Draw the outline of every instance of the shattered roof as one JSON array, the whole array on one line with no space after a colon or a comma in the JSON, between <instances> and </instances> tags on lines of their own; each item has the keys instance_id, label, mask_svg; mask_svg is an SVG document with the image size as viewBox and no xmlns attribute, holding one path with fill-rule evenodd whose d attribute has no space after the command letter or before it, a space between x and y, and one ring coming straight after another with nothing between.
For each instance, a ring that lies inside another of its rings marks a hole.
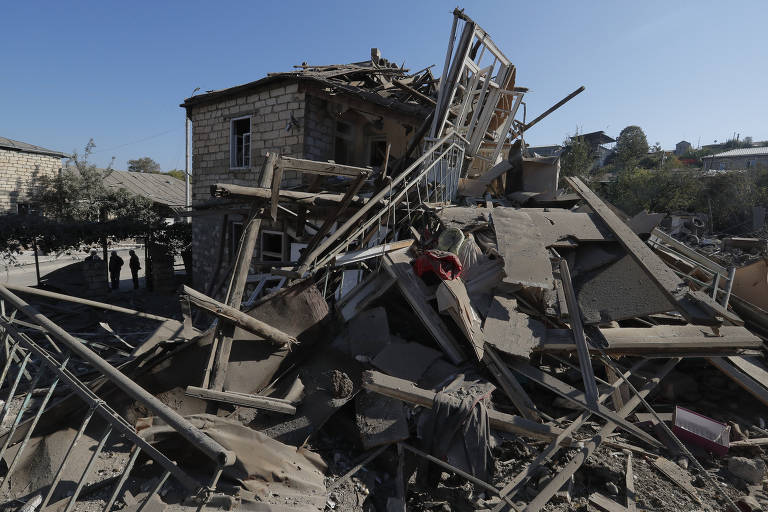
<instances>
[{"instance_id":1,"label":"shattered roof","mask_svg":"<svg viewBox=\"0 0 768 512\"><path fill-rule=\"evenodd\" d=\"M759 147L745 148L735 149L720 153L703 157L704 158L738 157L749 156L768 155L768 146L764 147Z\"/></svg>"},{"instance_id":2,"label":"shattered roof","mask_svg":"<svg viewBox=\"0 0 768 512\"><path fill-rule=\"evenodd\" d=\"M10 139L4 137L0 137L0 149L9 149L27 153L42 154L62 158L66 158L70 156L64 153L38 146Z\"/></svg>"},{"instance_id":3,"label":"shattered roof","mask_svg":"<svg viewBox=\"0 0 768 512\"><path fill-rule=\"evenodd\" d=\"M409 70L390 63L385 59L372 59L372 60L348 64L317 66L310 66L304 63L295 70L288 72L270 73L265 77L255 81L190 97L185 100L180 106L188 108L194 105L212 102L258 89L280 81L292 81L309 83L319 85L331 94L345 93L378 105L412 115L424 115L428 110L426 104L434 101L436 82L428 68L410 75Z\"/></svg>"}]
</instances>

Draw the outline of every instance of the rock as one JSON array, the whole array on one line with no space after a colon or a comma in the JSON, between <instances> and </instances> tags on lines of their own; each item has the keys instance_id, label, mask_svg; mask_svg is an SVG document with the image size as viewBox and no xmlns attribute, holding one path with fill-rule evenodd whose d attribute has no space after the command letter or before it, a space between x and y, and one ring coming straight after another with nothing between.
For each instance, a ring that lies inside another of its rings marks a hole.
<instances>
[{"instance_id":1,"label":"rock","mask_svg":"<svg viewBox=\"0 0 768 512\"><path fill-rule=\"evenodd\" d=\"M684 469L688 469L689 463L687 457L681 456L676 461L676 462L680 467Z\"/></svg>"},{"instance_id":2,"label":"rock","mask_svg":"<svg viewBox=\"0 0 768 512\"><path fill-rule=\"evenodd\" d=\"M707 483L704 478L700 475L696 475L696 476L692 482L692 485L698 488L703 488L707 486Z\"/></svg>"},{"instance_id":3,"label":"rock","mask_svg":"<svg viewBox=\"0 0 768 512\"><path fill-rule=\"evenodd\" d=\"M735 441L739 441L748 439L748 437L744 431L743 431L738 423L731 421L727 423L731 428L730 440Z\"/></svg>"},{"instance_id":4,"label":"rock","mask_svg":"<svg viewBox=\"0 0 768 512\"><path fill-rule=\"evenodd\" d=\"M738 505L742 512L758 512L764 510L755 498L751 496L743 496L737 500L736 504Z\"/></svg>"},{"instance_id":5,"label":"rock","mask_svg":"<svg viewBox=\"0 0 768 512\"><path fill-rule=\"evenodd\" d=\"M331 390L334 397L340 399L350 397L354 389L354 386L350 378L344 373L337 370L333 370L330 376L331 386Z\"/></svg>"},{"instance_id":6,"label":"rock","mask_svg":"<svg viewBox=\"0 0 768 512\"><path fill-rule=\"evenodd\" d=\"M607 482L605 486L607 491L610 496L617 496L619 493L618 487L612 482Z\"/></svg>"},{"instance_id":7,"label":"rock","mask_svg":"<svg viewBox=\"0 0 768 512\"><path fill-rule=\"evenodd\" d=\"M750 459L743 457L731 457L728 461L728 469L733 475L750 483L760 483L763 479L766 473L766 464L760 459Z\"/></svg>"}]
</instances>

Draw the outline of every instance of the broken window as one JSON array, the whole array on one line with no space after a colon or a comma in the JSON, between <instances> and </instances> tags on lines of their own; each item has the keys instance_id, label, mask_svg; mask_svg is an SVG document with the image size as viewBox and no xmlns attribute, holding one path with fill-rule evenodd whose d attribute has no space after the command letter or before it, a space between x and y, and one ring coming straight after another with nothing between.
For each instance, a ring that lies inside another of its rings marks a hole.
<instances>
[{"instance_id":1,"label":"broken window","mask_svg":"<svg viewBox=\"0 0 768 512\"><path fill-rule=\"evenodd\" d=\"M336 132L334 144L334 161L338 164L342 164L343 165L352 163L352 155L354 144L354 137L351 123L340 121L336 121Z\"/></svg>"},{"instance_id":2,"label":"broken window","mask_svg":"<svg viewBox=\"0 0 768 512\"><path fill-rule=\"evenodd\" d=\"M250 126L251 117L243 117L231 120L231 133L230 137L231 145L231 157L230 168L245 168L250 167L250 143L251 139Z\"/></svg>"},{"instance_id":3,"label":"broken window","mask_svg":"<svg viewBox=\"0 0 768 512\"><path fill-rule=\"evenodd\" d=\"M230 227L230 242L229 246L230 260L236 257L237 251L243 231L243 222L231 222Z\"/></svg>"},{"instance_id":4,"label":"broken window","mask_svg":"<svg viewBox=\"0 0 768 512\"><path fill-rule=\"evenodd\" d=\"M20 215L30 215L36 212L32 209L29 203L17 203L17 214Z\"/></svg>"},{"instance_id":5,"label":"broken window","mask_svg":"<svg viewBox=\"0 0 768 512\"><path fill-rule=\"evenodd\" d=\"M262 261L283 261L284 245L284 235L282 232L265 230L261 232L261 257Z\"/></svg>"},{"instance_id":6,"label":"broken window","mask_svg":"<svg viewBox=\"0 0 768 512\"><path fill-rule=\"evenodd\" d=\"M378 136L369 138L368 151L368 165L375 168L383 165L386 153L387 141L385 136Z\"/></svg>"}]
</instances>

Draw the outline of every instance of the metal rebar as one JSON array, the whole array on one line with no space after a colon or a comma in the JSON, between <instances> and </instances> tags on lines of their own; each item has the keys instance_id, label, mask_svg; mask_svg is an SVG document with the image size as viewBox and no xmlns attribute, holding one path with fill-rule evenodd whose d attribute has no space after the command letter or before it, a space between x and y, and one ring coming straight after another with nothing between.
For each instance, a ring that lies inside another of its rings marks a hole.
<instances>
[{"instance_id":1,"label":"metal rebar","mask_svg":"<svg viewBox=\"0 0 768 512\"><path fill-rule=\"evenodd\" d=\"M50 386L31 424L28 428L23 440L15 455L13 460L7 471L3 484L9 480L30 438L52 395L59 381L59 377L56 377ZM61 368L65 368L69 360L68 356L62 363ZM30 391L30 393L34 390L34 386Z\"/></svg>"},{"instance_id":2,"label":"metal rebar","mask_svg":"<svg viewBox=\"0 0 768 512\"><path fill-rule=\"evenodd\" d=\"M162 486L166 481L170 475L170 471L166 471L159 480L157 484L153 488L137 510L137 512L142 512L153 496L159 491Z\"/></svg>"},{"instance_id":3,"label":"metal rebar","mask_svg":"<svg viewBox=\"0 0 768 512\"><path fill-rule=\"evenodd\" d=\"M75 339L63 329L20 298L12 293L4 286L0 284L0 294L29 318L33 320L39 325L47 329L50 334L75 354L89 363L93 368L101 373L118 387L132 398L144 404L151 411L182 436L218 464L229 465L235 463L236 457L234 453L226 449L157 398L148 392L87 347Z\"/></svg>"},{"instance_id":4,"label":"metal rebar","mask_svg":"<svg viewBox=\"0 0 768 512\"><path fill-rule=\"evenodd\" d=\"M91 407L88 412L76 435L73 439L57 471L46 495L40 507L40 510L44 510L52 496L60 480L63 473L63 470L70 455L83 434L95 411L95 407Z\"/></svg>"},{"instance_id":5,"label":"metal rebar","mask_svg":"<svg viewBox=\"0 0 768 512\"><path fill-rule=\"evenodd\" d=\"M121 476L103 510L103 512L110 512L111 509L118 496L120 491L127 480L132 469L141 451L138 446L134 446L134 450L131 454L127 464L124 469Z\"/></svg>"},{"instance_id":6,"label":"metal rebar","mask_svg":"<svg viewBox=\"0 0 768 512\"><path fill-rule=\"evenodd\" d=\"M109 424L100 439L96 449L90 459L81 477L73 494L68 502L64 512L70 512L76 503L78 497L86 481L89 474L105 445L107 440L111 434L112 430L112 426Z\"/></svg>"},{"instance_id":7,"label":"metal rebar","mask_svg":"<svg viewBox=\"0 0 768 512\"><path fill-rule=\"evenodd\" d=\"M16 389L25 370L26 365L32 355L28 351L25 355L20 367L18 371L5 403L3 405L2 411L0 414L0 425L3 423L10 407L11 402L15 394ZM11 360L9 357L9 361Z\"/></svg>"},{"instance_id":8,"label":"metal rebar","mask_svg":"<svg viewBox=\"0 0 768 512\"><path fill-rule=\"evenodd\" d=\"M6 438L2 448L0 451L0 459L1 461L7 449L10 444L14 434L19 425L24 414L31 400L32 394L43 373L45 372L45 367L41 365L41 367L33 379L21 405L17 413L12 426L5 434ZM9 473L4 480L3 485L8 481Z\"/></svg>"}]
</instances>

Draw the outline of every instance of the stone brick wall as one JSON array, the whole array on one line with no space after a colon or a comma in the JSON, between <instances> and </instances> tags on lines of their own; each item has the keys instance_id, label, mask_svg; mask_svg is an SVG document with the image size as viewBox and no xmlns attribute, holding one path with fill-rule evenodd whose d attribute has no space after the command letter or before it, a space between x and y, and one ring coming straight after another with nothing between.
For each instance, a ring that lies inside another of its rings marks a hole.
<instances>
[{"instance_id":1,"label":"stone brick wall","mask_svg":"<svg viewBox=\"0 0 768 512\"><path fill-rule=\"evenodd\" d=\"M17 204L26 202L39 184L40 178L44 176L55 176L62 167L62 158L46 155L29 153L11 150L0 149L0 215L17 213Z\"/></svg>"},{"instance_id":2,"label":"stone brick wall","mask_svg":"<svg viewBox=\"0 0 768 512\"><path fill-rule=\"evenodd\" d=\"M271 151L287 156L302 157L304 146L305 96L296 83L278 82L258 91L245 92L239 96L194 106L189 111L192 127L192 174L193 178L192 199L193 206L210 199L210 186L219 182L248 186L256 186L265 154ZM213 276L221 235L221 217L197 217L193 222L193 269L196 288L205 290ZM231 120L251 115L251 150L250 167L246 169L230 169L230 128ZM301 177L299 173L286 171L283 176L282 187L292 186L300 183Z\"/></svg>"},{"instance_id":3,"label":"stone brick wall","mask_svg":"<svg viewBox=\"0 0 768 512\"><path fill-rule=\"evenodd\" d=\"M308 94L306 97L306 107L304 133L304 157L308 159L323 161L332 160L334 152L334 135L335 127L334 120L327 114L327 100Z\"/></svg>"}]
</instances>

